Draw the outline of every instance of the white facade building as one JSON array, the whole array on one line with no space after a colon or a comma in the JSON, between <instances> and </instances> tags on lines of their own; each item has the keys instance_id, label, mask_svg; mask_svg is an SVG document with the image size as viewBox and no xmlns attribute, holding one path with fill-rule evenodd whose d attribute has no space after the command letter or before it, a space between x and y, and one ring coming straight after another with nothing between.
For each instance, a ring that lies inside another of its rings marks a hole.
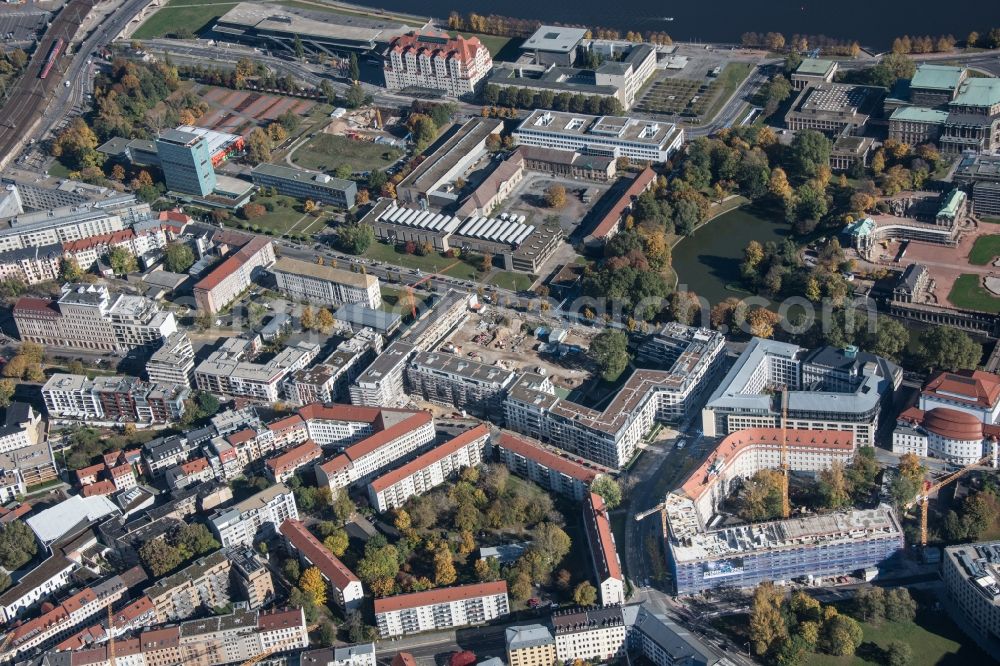
<instances>
[{"instance_id":1,"label":"white facade building","mask_svg":"<svg viewBox=\"0 0 1000 666\"><path fill-rule=\"evenodd\" d=\"M449 96L458 97L474 93L477 85L492 69L493 63L488 49L475 37L451 37L443 33L426 33L412 32L395 38L389 48L383 69L387 88L395 90L411 87L439 89Z\"/></svg>"},{"instance_id":2,"label":"white facade building","mask_svg":"<svg viewBox=\"0 0 1000 666\"><path fill-rule=\"evenodd\" d=\"M375 613L378 628L382 639L425 631L445 629L486 623L503 616L509 612L506 581L499 581L435 589L423 592L398 595L375 600Z\"/></svg>"},{"instance_id":3,"label":"white facade building","mask_svg":"<svg viewBox=\"0 0 1000 666\"><path fill-rule=\"evenodd\" d=\"M622 116L595 116L583 114L545 110L534 110L518 127L513 134L517 144L614 157L626 157L636 162L665 163L682 147L684 140L684 130L671 123L639 119Z\"/></svg>"},{"instance_id":4,"label":"white facade building","mask_svg":"<svg viewBox=\"0 0 1000 666\"><path fill-rule=\"evenodd\" d=\"M290 519L298 519L297 509L292 491L286 485L278 483L235 505L216 512L209 521L212 528L223 547L238 545L252 546L257 538L273 534L284 521Z\"/></svg>"},{"instance_id":5,"label":"white facade building","mask_svg":"<svg viewBox=\"0 0 1000 666\"><path fill-rule=\"evenodd\" d=\"M377 277L290 258L282 257L269 269L275 276L278 290L295 301L308 301L319 305L338 306L347 303L359 303L369 308L378 309L382 304L380 284Z\"/></svg>"}]
</instances>

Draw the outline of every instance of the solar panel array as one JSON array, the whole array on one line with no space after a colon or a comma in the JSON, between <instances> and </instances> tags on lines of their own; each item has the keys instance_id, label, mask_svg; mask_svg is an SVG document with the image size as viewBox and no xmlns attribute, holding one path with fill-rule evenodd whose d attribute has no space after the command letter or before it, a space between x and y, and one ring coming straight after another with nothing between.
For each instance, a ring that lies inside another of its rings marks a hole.
<instances>
[{"instance_id":1,"label":"solar panel array","mask_svg":"<svg viewBox=\"0 0 1000 666\"><path fill-rule=\"evenodd\" d=\"M444 233L452 233L461 223L461 219L448 215L424 210L396 207L389 210L381 216L380 220L392 223L426 230Z\"/></svg>"},{"instance_id":2,"label":"solar panel array","mask_svg":"<svg viewBox=\"0 0 1000 666\"><path fill-rule=\"evenodd\" d=\"M501 243L508 243L514 245L520 245L536 228L532 225L527 225L511 219L506 220L481 216L472 216L465 223L461 225L456 233L459 235Z\"/></svg>"}]
</instances>

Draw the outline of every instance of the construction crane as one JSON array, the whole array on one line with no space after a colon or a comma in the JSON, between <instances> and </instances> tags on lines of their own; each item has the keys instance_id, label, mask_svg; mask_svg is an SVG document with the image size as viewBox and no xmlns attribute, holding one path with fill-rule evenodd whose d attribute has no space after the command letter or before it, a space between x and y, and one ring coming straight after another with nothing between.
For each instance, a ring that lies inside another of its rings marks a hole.
<instances>
[{"instance_id":1,"label":"construction crane","mask_svg":"<svg viewBox=\"0 0 1000 666\"><path fill-rule=\"evenodd\" d=\"M786 519L790 517L789 480L789 473L790 475L788 456L787 435L788 388L783 386L781 400L781 430L780 453L780 464L782 476L782 517Z\"/></svg>"},{"instance_id":2,"label":"construction crane","mask_svg":"<svg viewBox=\"0 0 1000 666\"><path fill-rule=\"evenodd\" d=\"M414 296L414 288L434 278L436 274L434 273L429 273L429 274L417 281L407 286L407 295L408 303L411 309L411 315L415 321L417 315L416 308L416 304ZM460 261L456 261L444 268L440 273L445 273L453 267L460 263Z\"/></svg>"},{"instance_id":3,"label":"construction crane","mask_svg":"<svg viewBox=\"0 0 1000 666\"><path fill-rule=\"evenodd\" d=\"M268 648L240 664L240 666L253 666L269 656L278 650L277 646L273 646Z\"/></svg>"},{"instance_id":4,"label":"construction crane","mask_svg":"<svg viewBox=\"0 0 1000 666\"><path fill-rule=\"evenodd\" d=\"M665 508L665 502L662 502L649 509L639 513L635 515L635 521L638 522L655 513L661 511Z\"/></svg>"},{"instance_id":5,"label":"construction crane","mask_svg":"<svg viewBox=\"0 0 1000 666\"><path fill-rule=\"evenodd\" d=\"M928 508L930 495L951 483L976 467L992 462L993 455L989 454L975 462L970 464L943 477L932 484L928 483L922 492L917 495L913 500L904 507L907 511L918 504L920 505L921 537L921 546L926 547L928 539Z\"/></svg>"},{"instance_id":6,"label":"construction crane","mask_svg":"<svg viewBox=\"0 0 1000 666\"><path fill-rule=\"evenodd\" d=\"M116 666L115 639L113 628L114 621L113 619L112 600L110 597L106 605L108 624L108 630L107 628L109 642L108 645L108 658L109 666Z\"/></svg>"}]
</instances>

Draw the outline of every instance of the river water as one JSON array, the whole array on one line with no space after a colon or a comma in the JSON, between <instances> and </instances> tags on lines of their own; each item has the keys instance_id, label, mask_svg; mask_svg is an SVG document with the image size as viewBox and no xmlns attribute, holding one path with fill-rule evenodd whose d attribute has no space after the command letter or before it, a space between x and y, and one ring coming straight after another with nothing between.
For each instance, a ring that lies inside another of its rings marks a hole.
<instances>
[{"instance_id":1,"label":"river water","mask_svg":"<svg viewBox=\"0 0 1000 666\"><path fill-rule=\"evenodd\" d=\"M839 0L835 2L810 0L704 0L673 2L658 0L628 0L624 2L596 0L538 4L521 0L351 0L361 5L444 18L452 12L494 14L593 27L598 26L627 31L663 31L679 41L737 42L743 33L777 31L789 38L792 34L821 35L843 40L857 40L863 45L883 49L888 47L894 37L902 35L938 35L950 33L961 40L973 29L984 33L991 27L1000 26L1000 3L995 0L952 0L946 4L924 0Z\"/></svg>"}]
</instances>

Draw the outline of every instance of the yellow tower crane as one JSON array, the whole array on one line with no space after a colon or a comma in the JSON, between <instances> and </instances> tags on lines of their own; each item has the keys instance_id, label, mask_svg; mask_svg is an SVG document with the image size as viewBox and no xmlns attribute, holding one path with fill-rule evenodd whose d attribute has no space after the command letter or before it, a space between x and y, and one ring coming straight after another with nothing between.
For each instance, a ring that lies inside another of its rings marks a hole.
<instances>
[{"instance_id":1,"label":"yellow tower crane","mask_svg":"<svg viewBox=\"0 0 1000 666\"><path fill-rule=\"evenodd\" d=\"M989 454L979 460L949 474L929 485L904 507L907 511L918 504L920 505L921 537L921 546L926 547L928 539L928 507L930 495L951 483L978 466L992 463L993 455Z\"/></svg>"},{"instance_id":2,"label":"yellow tower crane","mask_svg":"<svg viewBox=\"0 0 1000 666\"><path fill-rule=\"evenodd\" d=\"M790 517L789 480L790 471L788 458L787 431L788 393L787 387L783 387L781 398L781 420L780 465L782 476L782 517L786 519Z\"/></svg>"},{"instance_id":3,"label":"yellow tower crane","mask_svg":"<svg viewBox=\"0 0 1000 666\"><path fill-rule=\"evenodd\" d=\"M108 658L109 666L116 666L115 639L113 628L114 619L113 621L112 599L109 599L106 606L108 622L108 629L107 629L109 641L108 646Z\"/></svg>"}]
</instances>

